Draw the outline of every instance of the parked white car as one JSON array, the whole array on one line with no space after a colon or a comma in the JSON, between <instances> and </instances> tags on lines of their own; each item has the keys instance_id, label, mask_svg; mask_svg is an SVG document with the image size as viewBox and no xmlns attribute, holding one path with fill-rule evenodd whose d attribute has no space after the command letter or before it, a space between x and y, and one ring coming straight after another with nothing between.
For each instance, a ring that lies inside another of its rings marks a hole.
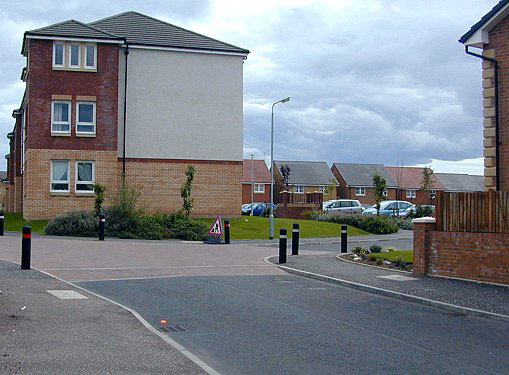
<instances>
[{"instance_id":1,"label":"parked white car","mask_svg":"<svg viewBox=\"0 0 509 375\"><path fill-rule=\"evenodd\" d=\"M335 211L343 213L362 213L363 209L362 205L358 200L344 199L338 199L340 200L329 201L324 207L324 211Z\"/></svg>"}]
</instances>

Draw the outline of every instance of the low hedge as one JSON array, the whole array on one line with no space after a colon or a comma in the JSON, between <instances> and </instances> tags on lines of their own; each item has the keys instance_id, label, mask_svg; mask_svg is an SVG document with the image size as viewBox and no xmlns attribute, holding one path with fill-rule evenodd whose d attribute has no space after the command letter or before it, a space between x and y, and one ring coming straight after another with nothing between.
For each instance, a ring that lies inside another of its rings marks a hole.
<instances>
[{"instance_id":1,"label":"low hedge","mask_svg":"<svg viewBox=\"0 0 509 375\"><path fill-rule=\"evenodd\" d=\"M312 211L306 214L306 217L311 220L324 221L354 226L361 229L374 234L389 234L398 232L400 228L396 222L390 218L385 216L378 216L354 214L346 214L334 212Z\"/></svg>"},{"instance_id":2,"label":"low hedge","mask_svg":"<svg viewBox=\"0 0 509 375\"><path fill-rule=\"evenodd\" d=\"M106 220L105 233L105 237L158 240L171 238L187 240L206 240L208 227L202 222L191 219L178 213L172 214L166 214L144 215L138 212L133 213L129 213L117 207L110 207L103 210ZM58 216L54 219L50 220L45 230L46 234L66 236L70 236L93 237L97 235L98 229L98 220L93 211L73 211Z\"/></svg>"}]
</instances>

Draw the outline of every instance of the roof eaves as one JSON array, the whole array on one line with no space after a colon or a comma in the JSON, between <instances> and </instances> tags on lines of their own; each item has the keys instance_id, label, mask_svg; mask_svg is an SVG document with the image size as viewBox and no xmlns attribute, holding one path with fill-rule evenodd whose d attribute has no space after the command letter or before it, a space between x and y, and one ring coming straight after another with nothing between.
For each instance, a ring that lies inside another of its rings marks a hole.
<instances>
[{"instance_id":1,"label":"roof eaves","mask_svg":"<svg viewBox=\"0 0 509 375\"><path fill-rule=\"evenodd\" d=\"M500 0L498 4L496 5L486 14L463 35L462 35L458 41L463 44L476 32L494 16L499 11L506 5L509 4L509 0Z\"/></svg>"}]
</instances>

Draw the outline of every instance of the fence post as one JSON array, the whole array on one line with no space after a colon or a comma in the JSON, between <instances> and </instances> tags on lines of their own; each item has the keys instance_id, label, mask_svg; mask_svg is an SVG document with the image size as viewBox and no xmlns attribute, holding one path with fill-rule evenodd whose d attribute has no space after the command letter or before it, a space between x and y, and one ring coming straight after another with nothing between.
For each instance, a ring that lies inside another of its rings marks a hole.
<instances>
[{"instance_id":1,"label":"fence post","mask_svg":"<svg viewBox=\"0 0 509 375\"><path fill-rule=\"evenodd\" d=\"M32 236L31 231L32 228L29 226L24 226L22 229L22 244L21 265L21 269L30 269L31 267L31 240Z\"/></svg>"},{"instance_id":2,"label":"fence post","mask_svg":"<svg viewBox=\"0 0 509 375\"><path fill-rule=\"evenodd\" d=\"M230 244L230 222L229 220L225 220L225 244Z\"/></svg>"},{"instance_id":3,"label":"fence post","mask_svg":"<svg viewBox=\"0 0 509 375\"><path fill-rule=\"evenodd\" d=\"M100 241L104 241L105 229L105 216L104 214L100 214L99 217L99 225L98 236Z\"/></svg>"},{"instance_id":4,"label":"fence post","mask_svg":"<svg viewBox=\"0 0 509 375\"><path fill-rule=\"evenodd\" d=\"M280 229L279 242L279 264L286 263L287 240L287 229Z\"/></svg>"},{"instance_id":5,"label":"fence post","mask_svg":"<svg viewBox=\"0 0 509 375\"><path fill-rule=\"evenodd\" d=\"M292 255L298 255L299 245L299 224L295 223L294 225L293 223L292 238Z\"/></svg>"},{"instance_id":6,"label":"fence post","mask_svg":"<svg viewBox=\"0 0 509 375\"><path fill-rule=\"evenodd\" d=\"M341 228L341 253L347 253L347 225L342 225Z\"/></svg>"},{"instance_id":7,"label":"fence post","mask_svg":"<svg viewBox=\"0 0 509 375\"><path fill-rule=\"evenodd\" d=\"M0 236L4 236L4 212L2 211L0 211Z\"/></svg>"}]
</instances>

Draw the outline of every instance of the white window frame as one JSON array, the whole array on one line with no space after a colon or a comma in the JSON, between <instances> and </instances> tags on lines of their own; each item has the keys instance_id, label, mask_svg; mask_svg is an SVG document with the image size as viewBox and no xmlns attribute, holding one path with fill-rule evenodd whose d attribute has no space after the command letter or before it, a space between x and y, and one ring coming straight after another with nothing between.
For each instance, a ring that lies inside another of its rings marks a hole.
<instances>
[{"instance_id":1,"label":"white window frame","mask_svg":"<svg viewBox=\"0 0 509 375\"><path fill-rule=\"evenodd\" d=\"M95 161L87 160L77 160L75 163L75 192L78 194L94 194L94 190L80 190L78 189L78 185L82 185L95 184ZM81 163L91 163L92 165L92 180L90 181L78 181L78 164Z\"/></svg>"},{"instance_id":2,"label":"white window frame","mask_svg":"<svg viewBox=\"0 0 509 375\"><path fill-rule=\"evenodd\" d=\"M97 69L97 44L91 43L85 43L83 46L84 51L84 55L83 68L86 69L94 70ZM93 66L87 66L87 60L88 54L87 47L90 46L94 47L94 51Z\"/></svg>"},{"instance_id":3,"label":"white window frame","mask_svg":"<svg viewBox=\"0 0 509 375\"><path fill-rule=\"evenodd\" d=\"M81 68L81 43L73 43L73 42L68 44L68 57L69 55L68 67L73 69L77 69ZM77 46L78 48L78 64L76 65L72 65L72 48L73 46Z\"/></svg>"},{"instance_id":4,"label":"white window frame","mask_svg":"<svg viewBox=\"0 0 509 375\"><path fill-rule=\"evenodd\" d=\"M302 185L295 185L295 193L302 194L304 193L304 186Z\"/></svg>"},{"instance_id":5,"label":"white window frame","mask_svg":"<svg viewBox=\"0 0 509 375\"><path fill-rule=\"evenodd\" d=\"M94 135L96 134L96 102L81 101L80 102L76 102L76 134L79 135L79 134ZM91 104L93 107L93 121L92 123L86 122L79 122L79 118L80 104ZM88 126L92 125L95 129L91 132L79 131L78 128L79 125L84 125Z\"/></svg>"},{"instance_id":6,"label":"white window frame","mask_svg":"<svg viewBox=\"0 0 509 375\"><path fill-rule=\"evenodd\" d=\"M51 102L51 133L54 134L70 134L71 132L71 105L72 105L70 101L55 100ZM54 105L57 104L61 104L59 103L64 103L68 105L68 117L67 115L68 120L67 122L59 121L55 121L54 118ZM67 131L54 130L53 127L54 124L61 125L67 124L69 130Z\"/></svg>"},{"instance_id":7,"label":"white window frame","mask_svg":"<svg viewBox=\"0 0 509 375\"><path fill-rule=\"evenodd\" d=\"M416 197L416 190L414 189L407 189L406 192L406 198L413 199L411 198L415 199Z\"/></svg>"},{"instance_id":8,"label":"white window frame","mask_svg":"<svg viewBox=\"0 0 509 375\"><path fill-rule=\"evenodd\" d=\"M355 187L355 195L358 196L366 196L366 192L365 187Z\"/></svg>"},{"instance_id":9,"label":"white window frame","mask_svg":"<svg viewBox=\"0 0 509 375\"><path fill-rule=\"evenodd\" d=\"M58 160L51 160L50 163L50 192L55 193L69 193L70 191L70 160L62 160L56 159ZM53 180L53 163L56 162L67 162L67 180ZM53 184L62 184L66 182L68 187L67 190L53 190Z\"/></svg>"},{"instance_id":10,"label":"white window frame","mask_svg":"<svg viewBox=\"0 0 509 375\"><path fill-rule=\"evenodd\" d=\"M53 45L52 64L53 67L61 68L65 68L66 60L66 46L64 42L54 42ZM57 45L61 45L62 47L62 64L56 64L55 61L56 55L56 51L55 46Z\"/></svg>"},{"instance_id":11,"label":"white window frame","mask_svg":"<svg viewBox=\"0 0 509 375\"><path fill-rule=\"evenodd\" d=\"M254 188L254 193L265 193L265 184L254 184L253 190Z\"/></svg>"},{"instance_id":12,"label":"white window frame","mask_svg":"<svg viewBox=\"0 0 509 375\"><path fill-rule=\"evenodd\" d=\"M325 186L320 186L319 188L319 192L322 193L326 192L325 191Z\"/></svg>"}]
</instances>

